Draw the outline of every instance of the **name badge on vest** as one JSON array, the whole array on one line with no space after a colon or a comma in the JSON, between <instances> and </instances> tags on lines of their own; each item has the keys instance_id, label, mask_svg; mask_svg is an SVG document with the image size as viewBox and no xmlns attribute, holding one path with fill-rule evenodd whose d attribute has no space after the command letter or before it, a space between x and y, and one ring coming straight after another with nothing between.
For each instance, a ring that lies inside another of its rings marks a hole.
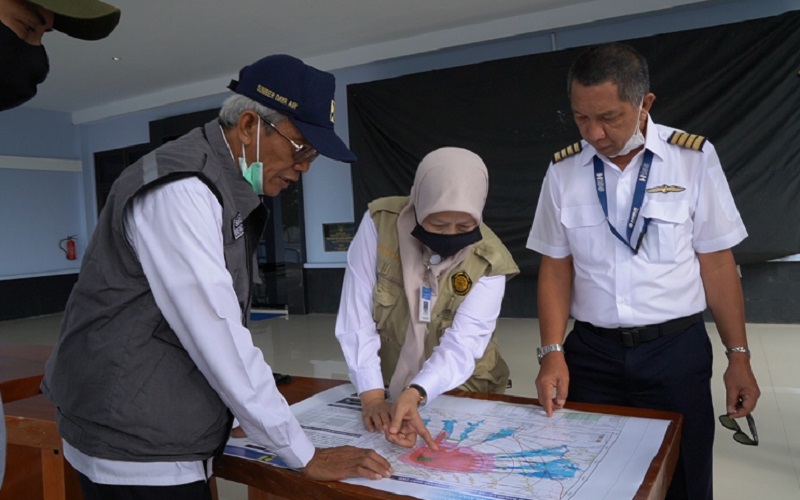
<instances>
[{"instance_id":1,"label":"name badge on vest","mask_svg":"<svg viewBox=\"0 0 800 500\"><path fill-rule=\"evenodd\" d=\"M425 323L429 323L431 318L431 304L432 290L428 283L423 283L420 289L419 314L419 321Z\"/></svg>"},{"instance_id":2,"label":"name badge on vest","mask_svg":"<svg viewBox=\"0 0 800 500\"><path fill-rule=\"evenodd\" d=\"M244 235L244 225L243 220L241 214L237 212L235 217L232 222L232 234L235 241Z\"/></svg>"}]
</instances>

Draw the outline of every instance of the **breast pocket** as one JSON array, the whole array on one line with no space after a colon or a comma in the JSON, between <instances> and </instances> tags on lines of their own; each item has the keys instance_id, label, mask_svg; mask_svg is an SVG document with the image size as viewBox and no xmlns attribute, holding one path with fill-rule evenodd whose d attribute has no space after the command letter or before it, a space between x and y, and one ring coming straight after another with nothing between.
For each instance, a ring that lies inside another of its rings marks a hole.
<instances>
[{"instance_id":1,"label":"breast pocket","mask_svg":"<svg viewBox=\"0 0 800 500\"><path fill-rule=\"evenodd\" d=\"M601 207L597 205L588 205L584 206L563 207L561 211L561 222L565 227L573 257L583 262L591 263L602 262L608 260L609 254L609 238L610 230Z\"/></svg>"},{"instance_id":2,"label":"breast pocket","mask_svg":"<svg viewBox=\"0 0 800 500\"><path fill-rule=\"evenodd\" d=\"M642 208L641 217L651 219L647 232L644 238L641 251L650 262L661 263L677 263L677 258L681 245L685 243L686 235L691 233L689 206L684 202L664 202L648 201Z\"/></svg>"}]
</instances>

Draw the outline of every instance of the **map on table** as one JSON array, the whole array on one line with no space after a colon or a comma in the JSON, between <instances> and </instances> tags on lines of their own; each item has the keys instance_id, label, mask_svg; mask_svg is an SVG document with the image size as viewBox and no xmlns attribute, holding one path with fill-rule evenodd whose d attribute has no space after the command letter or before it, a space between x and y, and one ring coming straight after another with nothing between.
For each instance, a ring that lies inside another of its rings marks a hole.
<instances>
[{"instance_id":1,"label":"map on table","mask_svg":"<svg viewBox=\"0 0 800 500\"><path fill-rule=\"evenodd\" d=\"M633 498L653 458L657 453L670 421L565 410L559 410L549 419L538 406L441 396L430 402L420 413L427 427L439 445L435 453L420 440L415 448L405 449L387 442L381 433L367 433L362 421L360 403L352 385L348 384L331 389L292 406L293 411L316 447L327 447L347 444L375 450L390 461L394 470L392 478L377 480L353 479L346 482L424 499L445 500L500 499L562 499ZM260 446L245 439L231 438L224 453L285 466L280 459Z\"/></svg>"}]
</instances>

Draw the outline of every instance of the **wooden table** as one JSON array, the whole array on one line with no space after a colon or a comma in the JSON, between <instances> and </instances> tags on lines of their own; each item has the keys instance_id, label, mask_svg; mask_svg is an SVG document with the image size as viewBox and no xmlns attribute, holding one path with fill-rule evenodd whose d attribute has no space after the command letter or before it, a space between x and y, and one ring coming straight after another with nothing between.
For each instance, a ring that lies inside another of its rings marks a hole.
<instances>
[{"instance_id":1,"label":"wooden table","mask_svg":"<svg viewBox=\"0 0 800 500\"><path fill-rule=\"evenodd\" d=\"M40 491L26 491L25 496L12 496L7 498L25 498L66 499L81 498L72 468L63 460L61 445L54 420L55 408L43 394L32 397L4 404L9 447L20 447L38 454L41 462ZM323 500L353 499L360 500L375 499L394 500L411 498L361 486L338 482L322 482L305 479L299 473L250 460L225 455L214 462L214 473L218 477L248 485L249 500L284 498L313 498ZM682 416L675 413L610 406L567 403L568 409L671 420L659 452L653 460L634 499L639 500L663 499L676 465L679 449ZM289 403L293 404L330 388L346 383L342 381L301 377L293 377L293 382L278 387ZM526 404L537 403L535 399L459 392L454 394L465 397L506 401ZM28 467L25 472L38 472ZM11 472L7 470L6 481Z\"/></svg>"},{"instance_id":2,"label":"wooden table","mask_svg":"<svg viewBox=\"0 0 800 500\"><path fill-rule=\"evenodd\" d=\"M392 500L412 498L361 486L340 482L323 482L306 479L295 471L276 467L244 458L225 455L214 462L215 476L248 485L248 500L260 500L282 498L313 498L323 500L351 499L356 500L381 499ZM639 500L664 499L678 459L681 429L683 418L679 413L611 406L574 403L567 403L566 408L583 411L669 420L669 425L660 449L650 465L643 481L634 499ZM348 382L334 380L294 377L290 384L278 386L290 405L331 388ZM454 392L451 394L476 399L498 400L526 404L538 404L538 400L512 396Z\"/></svg>"},{"instance_id":3,"label":"wooden table","mask_svg":"<svg viewBox=\"0 0 800 500\"><path fill-rule=\"evenodd\" d=\"M81 497L76 474L70 465L63 459L62 442L55 424L55 408L43 394L4 404L5 417L9 455L5 480L0 495L0 499L21 499L72 500Z\"/></svg>"},{"instance_id":4,"label":"wooden table","mask_svg":"<svg viewBox=\"0 0 800 500\"><path fill-rule=\"evenodd\" d=\"M77 483L71 467L62 460L61 441L54 424L54 407L41 395L39 387L44 374L45 363L52 351L52 346L1 344L0 349L0 387L6 416L7 438L7 457L5 478L0 493L0 500L33 499L39 498L58 499L75 498L67 493L77 491Z\"/></svg>"}]
</instances>

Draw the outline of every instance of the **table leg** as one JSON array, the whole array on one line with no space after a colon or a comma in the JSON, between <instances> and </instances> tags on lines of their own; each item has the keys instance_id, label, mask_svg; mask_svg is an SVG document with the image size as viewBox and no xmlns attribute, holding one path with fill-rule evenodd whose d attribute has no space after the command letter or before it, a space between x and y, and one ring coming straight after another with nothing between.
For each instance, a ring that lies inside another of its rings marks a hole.
<instances>
[{"instance_id":1,"label":"table leg","mask_svg":"<svg viewBox=\"0 0 800 500\"><path fill-rule=\"evenodd\" d=\"M44 500L66 500L65 481L64 464L64 460L60 450L46 449L41 449L43 487L43 494Z\"/></svg>"}]
</instances>

